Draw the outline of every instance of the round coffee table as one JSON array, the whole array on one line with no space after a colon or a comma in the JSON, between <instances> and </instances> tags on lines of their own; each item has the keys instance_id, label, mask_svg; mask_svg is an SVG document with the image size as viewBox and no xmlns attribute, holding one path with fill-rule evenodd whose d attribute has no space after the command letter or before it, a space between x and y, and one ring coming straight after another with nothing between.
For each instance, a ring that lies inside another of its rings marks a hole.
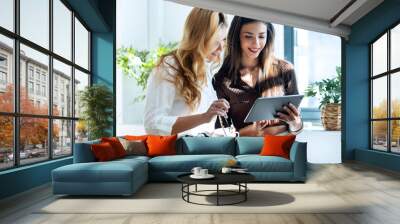
<instances>
[{"instance_id":1,"label":"round coffee table","mask_svg":"<svg viewBox=\"0 0 400 224\"><path fill-rule=\"evenodd\" d=\"M177 180L182 183L182 199L187 202L190 203L202 205L217 205L217 206L238 204L247 200L247 193L249 190L246 184L255 180L255 178L253 175L246 173L231 173L225 174L219 173L213 174L215 177L211 179L194 179L190 177L191 173L187 174L178 175ZM194 202L190 200L190 196L216 197L216 204L206 204ZM229 203L221 203L221 197L231 197L234 196L240 196L239 200ZM213 185L217 186L215 190L198 190L196 185ZM220 189L220 185L234 185L238 186L237 190L228 190ZM190 191L190 186L194 186L192 185L196 186L194 191ZM215 192L215 194L205 194L210 192Z\"/></svg>"}]
</instances>

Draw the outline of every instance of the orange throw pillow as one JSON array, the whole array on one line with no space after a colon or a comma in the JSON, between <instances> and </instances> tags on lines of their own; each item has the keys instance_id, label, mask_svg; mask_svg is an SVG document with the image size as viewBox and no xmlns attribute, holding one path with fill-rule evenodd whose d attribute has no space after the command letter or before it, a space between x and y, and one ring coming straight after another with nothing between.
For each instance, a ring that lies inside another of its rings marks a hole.
<instances>
[{"instance_id":1,"label":"orange throw pillow","mask_svg":"<svg viewBox=\"0 0 400 224\"><path fill-rule=\"evenodd\" d=\"M265 156L278 156L290 159L290 149L294 141L295 141L296 135L277 136L269 135L265 135L264 138L264 144L262 149L260 153L260 155Z\"/></svg>"},{"instance_id":2,"label":"orange throw pillow","mask_svg":"<svg viewBox=\"0 0 400 224\"><path fill-rule=\"evenodd\" d=\"M148 152L148 156L155 157L153 156L170 155L175 155L176 153L176 145L177 135L172 135L174 136L148 136L146 142L147 142Z\"/></svg>"},{"instance_id":3,"label":"orange throw pillow","mask_svg":"<svg viewBox=\"0 0 400 224\"><path fill-rule=\"evenodd\" d=\"M128 135L124 136L125 139L131 141L138 141L136 140L146 141L149 135L134 136L132 135Z\"/></svg>"},{"instance_id":4,"label":"orange throw pillow","mask_svg":"<svg viewBox=\"0 0 400 224\"><path fill-rule=\"evenodd\" d=\"M126 155L126 151L121 143L118 138L114 137L103 137L101 140L101 142L106 142L110 143L110 144L114 150L115 154L117 158L125 157Z\"/></svg>"},{"instance_id":5,"label":"orange throw pillow","mask_svg":"<svg viewBox=\"0 0 400 224\"><path fill-rule=\"evenodd\" d=\"M97 161L103 162L104 161L109 161L117 158L117 157L113 148L111 144L107 142L103 142L98 144L93 144L91 145L91 149Z\"/></svg>"}]
</instances>

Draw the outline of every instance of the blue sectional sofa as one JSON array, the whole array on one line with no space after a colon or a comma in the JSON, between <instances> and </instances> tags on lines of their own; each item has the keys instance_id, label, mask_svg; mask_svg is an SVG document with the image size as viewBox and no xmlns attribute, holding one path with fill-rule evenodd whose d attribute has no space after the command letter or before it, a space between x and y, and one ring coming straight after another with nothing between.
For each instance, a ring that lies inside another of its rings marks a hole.
<instances>
[{"instance_id":1,"label":"blue sectional sofa","mask_svg":"<svg viewBox=\"0 0 400 224\"><path fill-rule=\"evenodd\" d=\"M273 156L262 156L258 155L263 145L263 137L217 137L213 138L205 137L183 137L178 139L176 145L177 155L152 157L140 156L128 156L121 159L105 162L96 162L90 148L91 144L100 143L96 141L75 144L74 163L56 169L52 171L53 194L84 195L131 195L147 182L175 181L178 175L189 172L194 167L199 166L208 169L212 172L218 172L231 159L235 159L242 168L247 168L249 172L255 176L257 181L264 182L277 181L302 182L306 181L307 157L307 143L294 142L290 152L290 159Z\"/></svg>"}]
</instances>

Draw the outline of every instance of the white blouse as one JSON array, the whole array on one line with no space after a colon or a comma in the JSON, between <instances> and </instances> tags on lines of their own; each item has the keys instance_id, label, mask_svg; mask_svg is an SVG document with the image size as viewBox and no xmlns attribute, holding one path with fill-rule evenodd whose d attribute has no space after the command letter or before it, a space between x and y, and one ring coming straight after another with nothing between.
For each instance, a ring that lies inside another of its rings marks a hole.
<instances>
[{"instance_id":1,"label":"white blouse","mask_svg":"<svg viewBox=\"0 0 400 224\"><path fill-rule=\"evenodd\" d=\"M153 70L148 79L146 97L144 116L144 127L147 134L160 135L170 135L174 124L179 117L203 113L206 112L213 101L217 100L216 92L214 90L212 86L212 79L213 75L211 67L211 63L206 63L206 75L207 81L201 92L201 99L197 108L192 111L175 87L174 83L167 81L173 79L176 75L176 71L165 64L165 62L174 66L176 65L175 59L171 56L167 56L163 64ZM201 125L181 133L179 134L188 134L195 135L204 132L210 132L214 130L216 117L209 122Z\"/></svg>"}]
</instances>

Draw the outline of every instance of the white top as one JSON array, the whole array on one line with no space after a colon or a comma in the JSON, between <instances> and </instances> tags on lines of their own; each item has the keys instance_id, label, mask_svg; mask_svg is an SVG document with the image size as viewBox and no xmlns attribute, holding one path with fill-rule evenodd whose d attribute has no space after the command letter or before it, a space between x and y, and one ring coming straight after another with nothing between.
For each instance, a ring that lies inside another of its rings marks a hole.
<instances>
[{"instance_id":1,"label":"white top","mask_svg":"<svg viewBox=\"0 0 400 224\"><path fill-rule=\"evenodd\" d=\"M144 127L147 134L162 135L171 135L172 128L178 117L192 115L206 112L213 101L217 100L216 92L214 90L212 86L212 79L213 75L211 67L211 63L206 63L206 75L207 81L201 92L201 99L197 108L192 111L175 87L174 83L167 81L173 79L176 75L176 71L164 63L154 69L150 75L148 80L144 116ZM214 130L216 117L208 123L205 123L196 127L179 134L188 134L195 135L204 132L210 132ZM169 64L175 66L177 61L171 56L166 56L165 61Z\"/></svg>"}]
</instances>

